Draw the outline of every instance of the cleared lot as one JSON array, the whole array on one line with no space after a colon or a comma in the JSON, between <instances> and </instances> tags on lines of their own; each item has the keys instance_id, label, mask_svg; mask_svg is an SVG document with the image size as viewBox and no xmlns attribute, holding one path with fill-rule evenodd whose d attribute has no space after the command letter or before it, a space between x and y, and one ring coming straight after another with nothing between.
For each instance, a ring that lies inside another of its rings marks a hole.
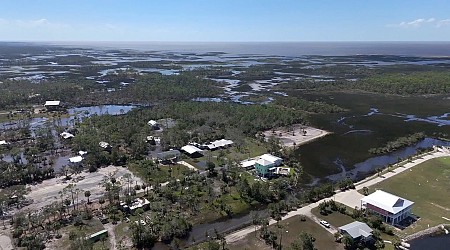
<instances>
[{"instance_id":1,"label":"cleared lot","mask_svg":"<svg viewBox=\"0 0 450 250\"><path fill-rule=\"evenodd\" d=\"M81 202L88 199L84 196L84 191L90 191L91 193L90 200L94 200L99 198L105 193L105 189L102 185L102 180L106 177L114 173L116 179L123 184L126 183L122 176L128 173L132 175L132 186L137 184L141 185L143 183L141 179L133 175L127 168L113 166L109 166L104 168L98 169L98 171L93 173L88 173L84 172L74 176L71 181L66 181L63 177L46 180L37 185L29 185L31 192L25 196L27 199L33 199L34 203L22 209L38 209L50 204L60 198L60 192L70 184L75 184L78 189L82 190L79 195L78 200Z\"/></svg>"}]
</instances>

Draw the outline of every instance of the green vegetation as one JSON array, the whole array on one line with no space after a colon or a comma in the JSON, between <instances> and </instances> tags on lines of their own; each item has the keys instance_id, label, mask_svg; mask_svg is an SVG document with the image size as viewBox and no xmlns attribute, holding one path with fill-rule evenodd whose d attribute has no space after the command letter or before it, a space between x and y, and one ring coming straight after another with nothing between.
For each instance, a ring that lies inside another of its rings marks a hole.
<instances>
[{"instance_id":1,"label":"green vegetation","mask_svg":"<svg viewBox=\"0 0 450 250\"><path fill-rule=\"evenodd\" d=\"M291 246L294 249L303 249L301 248L294 248L299 245L303 245L304 239L312 239L304 236L311 236L315 239L312 241L315 248L320 249L340 250L344 247L340 244L335 242L333 235L329 233L322 227L308 218L304 218L300 216L295 216L286 220L280 221L278 225L272 225L267 228L267 230L273 232L277 238L278 243L282 232L281 242L282 242L283 249L290 249ZM259 249L273 249L266 245L263 240L257 237L262 231L260 230L256 232L248 235L243 239L235 243L227 245L227 248L231 250L252 249L258 248ZM304 235L305 232L308 235Z\"/></svg>"},{"instance_id":2,"label":"green vegetation","mask_svg":"<svg viewBox=\"0 0 450 250\"><path fill-rule=\"evenodd\" d=\"M388 142L385 146L382 147L369 149L369 153L374 154L384 154L392 152L402 148L405 147L413 145L422 140L425 138L425 134L421 132L404 137L401 137L396 139L396 140Z\"/></svg>"},{"instance_id":3,"label":"green vegetation","mask_svg":"<svg viewBox=\"0 0 450 250\"><path fill-rule=\"evenodd\" d=\"M295 97L284 97L282 98L276 98L276 101L273 103L279 105L289 108L292 108L298 110L303 110L308 112L317 113L334 113L343 112L346 110L335 105L329 104L322 102L314 102Z\"/></svg>"},{"instance_id":4,"label":"green vegetation","mask_svg":"<svg viewBox=\"0 0 450 250\"><path fill-rule=\"evenodd\" d=\"M345 79L339 78L334 81L325 83L312 79L304 79L292 81L281 85L280 88L286 90L297 90L302 89L320 91L352 91L357 90L375 93L389 94L406 95L444 94L450 93L450 75L447 71L437 70L424 71L420 69L398 68L395 67L391 68L387 67L377 69L371 72L366 72L362 74L354 81L349 81ZM358 74L351 74L355 76Z\"/></svg>"},{"instance_id":5,"label":"green vegetation","mask_svg":"<svg viewBox=\"0 0 450 250\"><path fill-rule=\"evenodd\" d=\"M355 220L363 222L373 229L373 235L375 239L375 243L364 246L370 249L386 249L383 240L390 240L390 241L398 239L398 237L394 235L393 230L388 226L384 225L379 217L374 215L366 215L362 210L350 208L333 200L329 200L319 204L319 206L311 210L312 213L319 218L328 222L335 227L340 227L355 221ZM354 242L352 238L348 238L344 235L341 241L344 245L346 249L356 249L357 243L359 242ZM341 236L338 232L334 237L338 238ZM363 242L358 244L364 244ZM389 245L390 248L393 245Z\"/></svg>"},{"instance_id":6,"label":"green vegetation","mask_svg":"<svg viewBox=\"0 0 450 250\"><path fill-rule=\"evenodd\" d=\"M411 226L402 231L401 234L405 236L428 228L428 224L431 227L446 222L442 217L450 218L450 212L447 210L450 206L450 201L447 197L448 189L448 183L450 183L450 157L444 157L430 160L416 166L409 171L406 171L375 185L370 188L370 192L380 189L401 196L414 202L412 213L421 218Z\"/></svg>"},{"instance_id":7,"label":"green vegetation","mask_svg":"<svg viewBox=\"0 0 450 250\"><path fill-rule=\"evenodd\" d=\"M432 94L439 94L450 93L450 74L446 71L424 71L426 72L389 73L371 76L354 85L356 87L363 90L380 93L415 95Z\"/></svg>"}]
</instances>

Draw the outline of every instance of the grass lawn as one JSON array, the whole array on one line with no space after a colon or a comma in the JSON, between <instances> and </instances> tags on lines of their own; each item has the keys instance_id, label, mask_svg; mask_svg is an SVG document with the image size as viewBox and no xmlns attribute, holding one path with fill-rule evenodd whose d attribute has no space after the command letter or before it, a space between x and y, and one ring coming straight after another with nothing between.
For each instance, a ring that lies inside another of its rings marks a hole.
<instances>
[{"instance_id":1,"label":"grass lawn","mask_svg":"<svg viewBox=\"0 0 450 250\"><path fill-rule=\"evenodd\" d=\"M188 173L192 171L187 167L183 165L175 164L177 165L161 165L160 164L159 169L155 169L151 174L151 178L155 181L162 183L170 180L171 176L173 178L180 179L184 177ZM147 174L148 170L145 168L137 164L131 164L127 167L132 173L139 177L144 181L148 180L147 179Z\"/></svg>"},{"instance_id":2,"label":"grass lawn","mask_svg":"<svg viewBox=\"0 0 450 250\"><path fill-rule=\"evenodd\" d=\"M292 242L293 242L297 239L301 232L306 232L312 234L316 238L315 245L316 249L324 249L331 250L344 249L342 245L334 241L334 236L327 231L319 225L308 218L306 218L306 221L301 221L300 216L295 216L281 222L283 233L282 241L283 249L288 249ZM260 249L273 249L266 245L259 237L257 238L253 232L241 240L232 244L227 245L228 250ZM273 225L268 228L275 232L279 232L279 229L275 226L277 225Z\"/></svg>"},{"instance_id":3,"label":"grass lawn","mask_svg":"<svg viewBox=\"0 0 450 250\"><path fill-rule=\"evenodd\" d=\"M81 228L73 225L70 225L66 227L61 229L60 231L63 237L56 242L55 243L56 249L66 249L70 246L71 242L69 238L69 233L73 231L76 232L82 232L87 236L102 230L104 229L103 224L97 219L92 219L88 221L84 221L85 225ZM109 240L107 237L105 242L103 242L99 241L94 244L94 249L102 249L102 246L106 246L107 249L109 245Z\"/></svg>"},{"instance_id":4,"label":"grass lawn","mask_svg":"<svg viewBox=\"0 0 450 250\"><path fill-rule=\"evenodd\" d=\"M319 218L326 221L331 224L331 225L336 227L340 227L344 225L348 224L355 221L354 219L349 216L336 211L333 212L333 213L326 215L324 215L320 214L319 209L320 208L316 207L311 210L312 213Z\"/></svg>"},{"instance_id":5,"label":"grass lawn","mask_svg":"<svg viewBox=\"0 0 450 250\"><path fill-rule=\"evenodd\" d=\"M378 189L400 196L415 202L412 210L413 214L420 217L419 221L399 233L402 235L408 235L425 229L442 223L450 223L441 217L450 218L450 201L448 193L450 192L450 157L443 157L430 160L416 166L411 169L381 182L369 188L370 193Z\"/></svg>"}]
</instances>

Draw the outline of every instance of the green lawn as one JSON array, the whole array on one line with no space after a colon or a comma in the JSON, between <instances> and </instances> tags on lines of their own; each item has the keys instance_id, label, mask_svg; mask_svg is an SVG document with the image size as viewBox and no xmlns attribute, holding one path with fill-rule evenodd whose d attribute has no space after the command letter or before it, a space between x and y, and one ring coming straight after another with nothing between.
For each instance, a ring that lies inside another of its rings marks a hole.
<instances>
[{"instance_id":1,"label":"green lawn","mask_svg":"<svg viewBox=\"0 0 450 250\"><path fill-rule=\"evenodd\" d=\"M160 165L158 169L154 169L151 173L151 177L153 181L157 181L161 183L168 181L172 178L181 179L191 171L189 168L183 165L175 164L177 165ZM138 164L129 164L128 168L131 172L145 181L147 180L148 169L143 167Z\"/></svg>"},{"instance_id":2,"label":"green lawn","mask_svg":"<svg viewBox=\"0 0 450 250\"><path fill-rule=\"evenodd\" d=\"M430 160L414 167L406 171L370 187L369 191L373 192L378 189L400 196L415 202L413 206L412 212L421 218L417 222L401 232L402 235L406 235L426 229L428 225L431 227L443 223L450 223L441 217L450 218L450 201L448 193L450 192L450 157L444 157Z\"/></svg>"},{"instance_id":3,"label":"green lawn","mask_svg":"<svg viewBox=\"0 0 450 250\"><path fill-rule=\"evenodd\" d=\"M316 207L311 210L312 213L319 218L328 222L333 226L338 227L348 224L356 220L354 220L354 219L349 216L336 211L333 212L333 213L326 215L324 215L320 214L319 209L320 208Z\"/></svg>"},{"instance_id":4,"label":"green lawn","mask_svg":"<svg viewBox=\"0 0 450 250\"><path fill-rule=\"evenodd\" d=\"M312 234L316 238L315 245L316 249L339 250L343 249L343 245L339 244L334 241L334 236L327 231L322 227L308 218L306 218L306 221L301 221L300 216L295 216L279 223L283 226L282 229L283 233L282 240L283 249L288 249L292 242L293 242L297 239L301 232L306 232ZM228 250L261 249L272 249L268 246L253 233L251 233L241 240L232 244L227 245ZM275 226L277 225L273 225L269 227L269 229L276 232L279 232L279 229Z\"/></svg>"},{"instance_id":5,"label":"green lawn","mask_svg":"<svg viewBox=\"0 0 450 250\"><path fill-rule=\"evenodd\" d=\"M56 242L56 245L57 249L66 249L70 246L71 242L69 238L69 233L72 231L77 232L81 232L87 236L102 230L104 229L103 225L99 220L94 218L88 221L84 221L85 225L81 227L73 226L75 225L70 225L61 229L60 231L63 237ZM94 249L100 249L104 246L108 248L109 244L109 240L107 237L105 242L103 242L99 241L94 244Z\"/></svg>"}]
</instances>

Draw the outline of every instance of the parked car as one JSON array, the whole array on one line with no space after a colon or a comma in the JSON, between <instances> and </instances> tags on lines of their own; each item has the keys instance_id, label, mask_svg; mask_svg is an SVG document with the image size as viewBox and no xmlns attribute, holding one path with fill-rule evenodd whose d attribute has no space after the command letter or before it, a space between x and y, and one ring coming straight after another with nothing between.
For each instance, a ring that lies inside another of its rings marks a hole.
<instances>
[{"instance_id":1,"label":"parked car","mask_svg":"<svg viewBox=\"0 0 450 250\"><path fill-rule=\"evenodd\" d=\"M326 221L325 220L321 220L320 223L322 225L327 228L330 228L330 224Z\"/></svg>"}]
</instances>

